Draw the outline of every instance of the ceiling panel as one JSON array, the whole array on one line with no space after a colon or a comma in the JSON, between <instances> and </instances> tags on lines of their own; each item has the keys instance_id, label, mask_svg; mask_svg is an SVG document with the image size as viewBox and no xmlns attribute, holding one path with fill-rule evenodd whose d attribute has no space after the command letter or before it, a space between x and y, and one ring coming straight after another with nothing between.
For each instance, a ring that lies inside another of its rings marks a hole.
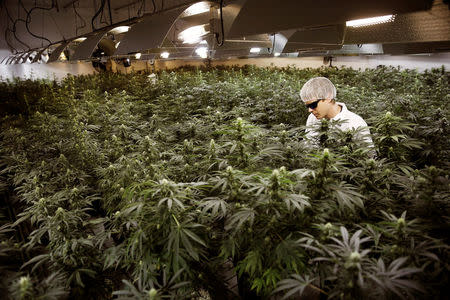
<instances>
[{"instance_id":1,"label":"ceiling panel","mask_svg":"<svg viewBox=\"0 0 450 300\"><path fill-rule=\"evenodd\" d=\"M438 1L432 9L428 11L397 15L394 22L356 28L348 27L346 32L345 41L346 44L382 43L417 42L446 41L450 41L450 12L447 5Z\"/></svg>"},{"instance_id":2,"label":"ceiling panel","mask_svg":"<svg viewBox=\"0 0 450 300\"><path fill-rule=\"evenodd\" d=\"M344 23L349 20L371 17L396 13L404 13L428 9L431 8L433 0L379 0L375 1L371 0L352 0L340 1L318 0L287 0L276 2L269 0L246 0L235 19L229 33L229 37L242 36L261 33L271 33L292 28L297 28L317 26Z\"/></svg>"}]
</instances>

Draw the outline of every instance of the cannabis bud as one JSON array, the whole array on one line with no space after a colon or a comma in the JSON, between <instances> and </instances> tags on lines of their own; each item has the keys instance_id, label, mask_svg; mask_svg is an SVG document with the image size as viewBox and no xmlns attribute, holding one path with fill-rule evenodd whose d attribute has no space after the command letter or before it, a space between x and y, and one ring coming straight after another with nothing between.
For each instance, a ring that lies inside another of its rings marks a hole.
<instances>
[{"instance_id":1,"label":"cannabis bud","mask_svg":"<svg viewBox=\"0 0 450 300\"><path fill-rule=\"evenodd\" d=\"M390 118L392 115L390 111L389 111L387 112L386 112L385 116L386 118Z\"/></svg>"},{"instance_id":2,"label":"cannabis bud","mask_svg":"<svg viewBox=\"0 0 450 300\"><path fill-rule=\"evenodd\" d=\"M327 149L326 147L323 152L323 156L324 158L328 158L330 154L329 151L328 147Z\"/></svg>"},{"instance_id":3,"label":"cannabis bud","mask_svg":"<svg viewBox=\"0 0 450 300\"><path fill-rule=\"evenodd\" d=\"M20 298L24 298L31 284L30 279L28 276L21 276L19 280L20 294L23 296Z\"/></svg>"},{"instance_id":4,"label":"cannabis bud","mask_svg":"<svg viewBox=\"0 0 450 300\"><path fill-rule=\"evenodd\" d=\"M353 252L349 255L351 256L349 257L351 261L355 262L359 262L361 257L359 253L357 252Z\"/></svg>"},{"instance_id":5,"label":"cannabis bud","mask_svg":"<svg viewBox=\"0 0 450 300\"><path fill-rule=\"evenodd\" d=\"M397 228L400 229L401 229L405 227L406 223L404 218L399 218L397 221Z\"/></svg>"},{"instance_id":6,"label":"cannabis bud","mask_svg":"<svg viewBox=\"0 0 450 300\"><path fill-rule=\"evenodd\" d=\"M356 267L358 263L359 263L361 259L361 255L358 252L354 251L356 252L351 252L351 253L347 259L346 263L344 265L345 268L347 269Z\"/></svg>"},{"instance_id":7,"label":"cannabis bud","mask_svg":"<svg viewBox=\"0 0 450 300\"><path fill-rule=\"evenodd\" d=\"M151 300L155 299L155 298L157 295L157 290L155 288L151 288L149 292L148 293L149 299Z\"/></svg>"},{"instance_id":8,"label":"cannabis bud","mask_svg":"<svg viewBox=\"0 0 450 300\"><path fill-rule=\"evenodd\" d=\"M272 173L272 175L274 178L278 178L280 174L280 171L278 169L274 169Z\"/></svg>"},{"instance_id":9,"label":"cannabis bud","mask_svg":"<svg viewBox=\"0 0 450 300\"><path fill-rule=\"evenodd\" d=\"M328 223L325 224L324 229L327 230L331 230L333 226L332 224L328 222Z\"/></svg>"}]
</instances>

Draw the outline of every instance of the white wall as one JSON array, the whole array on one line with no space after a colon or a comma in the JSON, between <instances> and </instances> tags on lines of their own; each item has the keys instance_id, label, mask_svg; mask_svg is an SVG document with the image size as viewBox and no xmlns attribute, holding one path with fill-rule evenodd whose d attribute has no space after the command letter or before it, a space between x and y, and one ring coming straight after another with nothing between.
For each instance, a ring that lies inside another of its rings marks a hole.
<instances>
[{"instance_id":1,"label":"white wall","mask_svg":"<svg viewBox=\"0 0 450 300\"><path fill-rule=\"evenodd\" d=\"M47 64L36 63L30 64L31 63L7 65L0 65L0 80L13 79L11 78L17 77L29 79L52 79L60 80L69 74L78 75L96 73L90 62L64 63L66 62L54 62Z\"/></svg>"},{"instance_id":2,"label":"white wall","mask_svg":"<svg viewBox=\"0 0 450 300\"><path fill-rule=\"evenodd\" d=\"M380 65L384 65L399 66L404 69L415 69L422 73L425 69L440 68L443 64L446 70L450 70L450 53L442 53L438 54L416 55L393 56L389 55L355 56L338 56L333 59L332 65L340 67L350 67L356 69L374 68ZM55 79L59 80L63 78L69 73L74 75L91 74L96 72L90 62L67 63L59 62L45 64L32 64L0 65L0 80L10 79L14 77L29 78L40 78ZM249 64L265 67L285 67L289 66L299 68L316 68L324 66L323 61L323 57L312 57L290 58L276 57L278 58L260 58L215 60L211 61L211 65L215 66L220 65L224 65L228 66L237 65L241 66ZM132 61L132 66L128 68L124 68L122 64L118 63L115 67L119 73L128 73L143 70L147 71L165 69L171 69L186 65L199 66L204 65L205 60L172 60L157 60L153 65L146 61Z\"/></svg>"},{"instance_id":3,"label":"white wall","mask_svg":"<svg viewBox=\"0 0 450 300\"><path fill-rule=\"evenodd\" d=\"M361 56L339 56L334 59L332 63L335 66L343 66L350 67L354 69L376 68L379 65L384 65L399 66L403 69L415 69L422 73L425 69L440 68L443 64L447 71L450 71L450 53L438 53L434 54L406 55L383 55Z\"/></svg>"}]
</instances>

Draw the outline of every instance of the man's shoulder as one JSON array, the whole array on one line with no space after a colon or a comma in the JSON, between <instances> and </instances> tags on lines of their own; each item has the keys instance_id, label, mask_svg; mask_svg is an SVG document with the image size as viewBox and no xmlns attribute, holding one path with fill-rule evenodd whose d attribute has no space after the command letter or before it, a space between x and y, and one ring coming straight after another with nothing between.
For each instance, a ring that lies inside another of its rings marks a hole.
<instances>
[{"instance_id":1,"label":"man's shoulder","mask_svg":"<svg viewBox=\"0 0 450 300\"><path fill-rule=\"evenodd\" d=\"M357 114L348 110L347 109L345 116L345 118L349 120L352 124L354 126L358 127L363 126L367 126L367 124L363 118Z\"/></svg>"},{"instance_id":2,"label":"man's shoulder","mask_svg":"<svg viewBox=\"0 0 450 300\"><path fill-rule=\"evenodd\" d=\"M306 124L307 125L311 125L318 122L319 120L313 115L315 114L310 113L307 119Z\"/></svg>"}]
</instances>

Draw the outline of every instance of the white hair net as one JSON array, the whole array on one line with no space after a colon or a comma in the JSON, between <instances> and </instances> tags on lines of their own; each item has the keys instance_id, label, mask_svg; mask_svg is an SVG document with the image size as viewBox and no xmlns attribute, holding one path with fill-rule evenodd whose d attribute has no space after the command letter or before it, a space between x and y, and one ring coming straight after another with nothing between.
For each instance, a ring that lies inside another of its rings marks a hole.
<instances>
[{"instance_id":1,"label":"white hair net","mask_svg":"<svg viewBox=\"0 0 450 300\"><path fill-rule=\"evenodd\" d=\"M307 81L303 86L300 92L301 99L306 102L313 100L322 99L336 99L336 89L332 82L328 78L322 77L314 77Z\"/></svg>"}]
</instances>

